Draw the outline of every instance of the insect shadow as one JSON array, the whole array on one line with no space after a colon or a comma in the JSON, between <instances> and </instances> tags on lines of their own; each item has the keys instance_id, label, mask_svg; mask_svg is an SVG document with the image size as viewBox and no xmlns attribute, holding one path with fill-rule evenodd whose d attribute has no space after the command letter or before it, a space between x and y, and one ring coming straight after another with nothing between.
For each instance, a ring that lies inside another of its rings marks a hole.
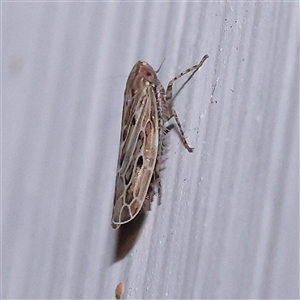
<instances>
[{"instance_id":1,"label":"insect shadow","mask_svg":"<svg viewBox=\"0 0 300 300\"><path fill-rule=\"evenodd\" d=\"M121 225L117 232L117 240L114 257L114 262L120 261L121 260L127 255L137 242L141 228L146 218L146 212L142 210L141 210L137 216L132 220L129 222L125 224Z\"/></svg>"}]
</instances>

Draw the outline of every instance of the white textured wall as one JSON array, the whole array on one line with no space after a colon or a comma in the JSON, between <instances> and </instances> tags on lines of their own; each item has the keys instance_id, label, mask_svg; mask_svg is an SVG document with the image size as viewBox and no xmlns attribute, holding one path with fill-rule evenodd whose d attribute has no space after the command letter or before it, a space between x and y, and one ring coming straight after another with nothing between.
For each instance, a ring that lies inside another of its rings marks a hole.
<instances>
[{"instance_id":1,"label":"white textured wall","mask_svg":"<svg viewBox=\"0 0 300 300\"><path fill-rule=\"evenodd\" d=\"M299 4L285 2L173 3L113 2L109 3L49 2L2 2L2 298L50 299L57 298L96 299L113 298L116 285L121 281L125 282L125 299L243 298L299 298ZM124 87L129 73L136 60L146 60L156 69L165 58L159 77L164 85L174 76L199 61L206 52L211 57L175 100L175 105L190 145L195 147L194 154L189 154L180 143L175 131L169 133L165 167L162 174L163 194L161 206L154 204L145 221L135 245L125 258L116 263L112 262L117 235L110 226Z\"/></svg>"}]
</instances>

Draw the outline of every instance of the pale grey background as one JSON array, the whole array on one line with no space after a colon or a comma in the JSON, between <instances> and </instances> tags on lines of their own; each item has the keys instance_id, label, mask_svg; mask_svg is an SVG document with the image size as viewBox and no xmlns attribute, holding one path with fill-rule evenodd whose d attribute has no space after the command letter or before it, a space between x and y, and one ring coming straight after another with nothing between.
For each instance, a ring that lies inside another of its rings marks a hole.
<instances>
[{"instance_id":1,"label":"pale grey background","mask_svg":"<svg viewBox=\"0 0 300 300\"><path fill-rule=\"evenodd\" d=\"M240 2L218 3L204 2L126 3L24 2L18 3L2 2L2 298L38 299L90 299L113 298L116 285L121 281L125 282L125 298L132 299L299 298L299 4L295 2ZM209 59L176 99L175 105L190 145L196 148L191 155L182 146L175 132L169 133L165 166L162 174L163 194L162 203L159 207L154 203L136 245L123 260L115 264L110 263L117 235L110 227L124 87L129 73L136 60L146 60L156 69L165 58L159 77L164 85L174 76L199 61L204 54L209 54Z\"/></svg>"}]
</instances>

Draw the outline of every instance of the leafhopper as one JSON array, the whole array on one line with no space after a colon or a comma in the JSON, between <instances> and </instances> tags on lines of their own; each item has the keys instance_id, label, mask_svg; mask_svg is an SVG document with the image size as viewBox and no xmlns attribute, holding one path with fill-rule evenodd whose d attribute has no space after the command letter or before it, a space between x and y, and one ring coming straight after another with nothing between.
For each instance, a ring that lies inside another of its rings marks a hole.
<instances>
[{"instance_id":1,"label":"leafhopper","mask_svg":"<svg viewBox=\"0 0 300 300\"><path fill-rule=\"evenodd\" d=\"M170 81L165 91L157 76L157 72L147 63L139 60L134 66L129 75L126 85L125 91L122 117L120 141L115 187L114 204L112 218L112 227L116 229L135 218L142 208L146 211L150 209L150 204L153 199L154 191L156 186L160 198L161 184L159 174L164 145L163 144L164 137L169 130L166 124L171 118L174 118L178 128L180 138L184 146L189 152L193 152L193 148L188 145L180 122L176 111L171 107L174 82L186 74L193 72L189 79L198 71L208 57L206 54L199 63L181 73Z\"/></svg>"}]
</instances>

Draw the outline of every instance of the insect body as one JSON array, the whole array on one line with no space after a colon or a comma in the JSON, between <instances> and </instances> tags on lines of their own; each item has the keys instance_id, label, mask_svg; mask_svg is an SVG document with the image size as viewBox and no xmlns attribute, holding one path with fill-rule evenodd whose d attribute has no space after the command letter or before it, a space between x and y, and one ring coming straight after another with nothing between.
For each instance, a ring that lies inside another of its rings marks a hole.
<instances>
[{"instance_id":1,"label":"insect body","mask_svg":"<svg viewBox=\"0 0 300 300\"><path fill-rule=\"evenodd\" d=\"M131 221L139 212L143 208L148 211L154 194L154 187L158 186L158 192L159 198L161 186L159 175L160 166L163 149L163 139L168 130L165 123L173 117L177 124L182 143L189 152L194 151L189 146L185 138L181 124L175 111L171 107L173 83L178 79L189 72L193 72L191 78L209 56L205 54L200 63L188 69L172 79L168 85L166 91L158 79L157 74L151 66L145 62L140 61L135 64L128 78L125 90L123 110L119 153L115 186L114 205L112 219L112 226L115 230L121 225Z\"/></svg>"}]
</instances>

